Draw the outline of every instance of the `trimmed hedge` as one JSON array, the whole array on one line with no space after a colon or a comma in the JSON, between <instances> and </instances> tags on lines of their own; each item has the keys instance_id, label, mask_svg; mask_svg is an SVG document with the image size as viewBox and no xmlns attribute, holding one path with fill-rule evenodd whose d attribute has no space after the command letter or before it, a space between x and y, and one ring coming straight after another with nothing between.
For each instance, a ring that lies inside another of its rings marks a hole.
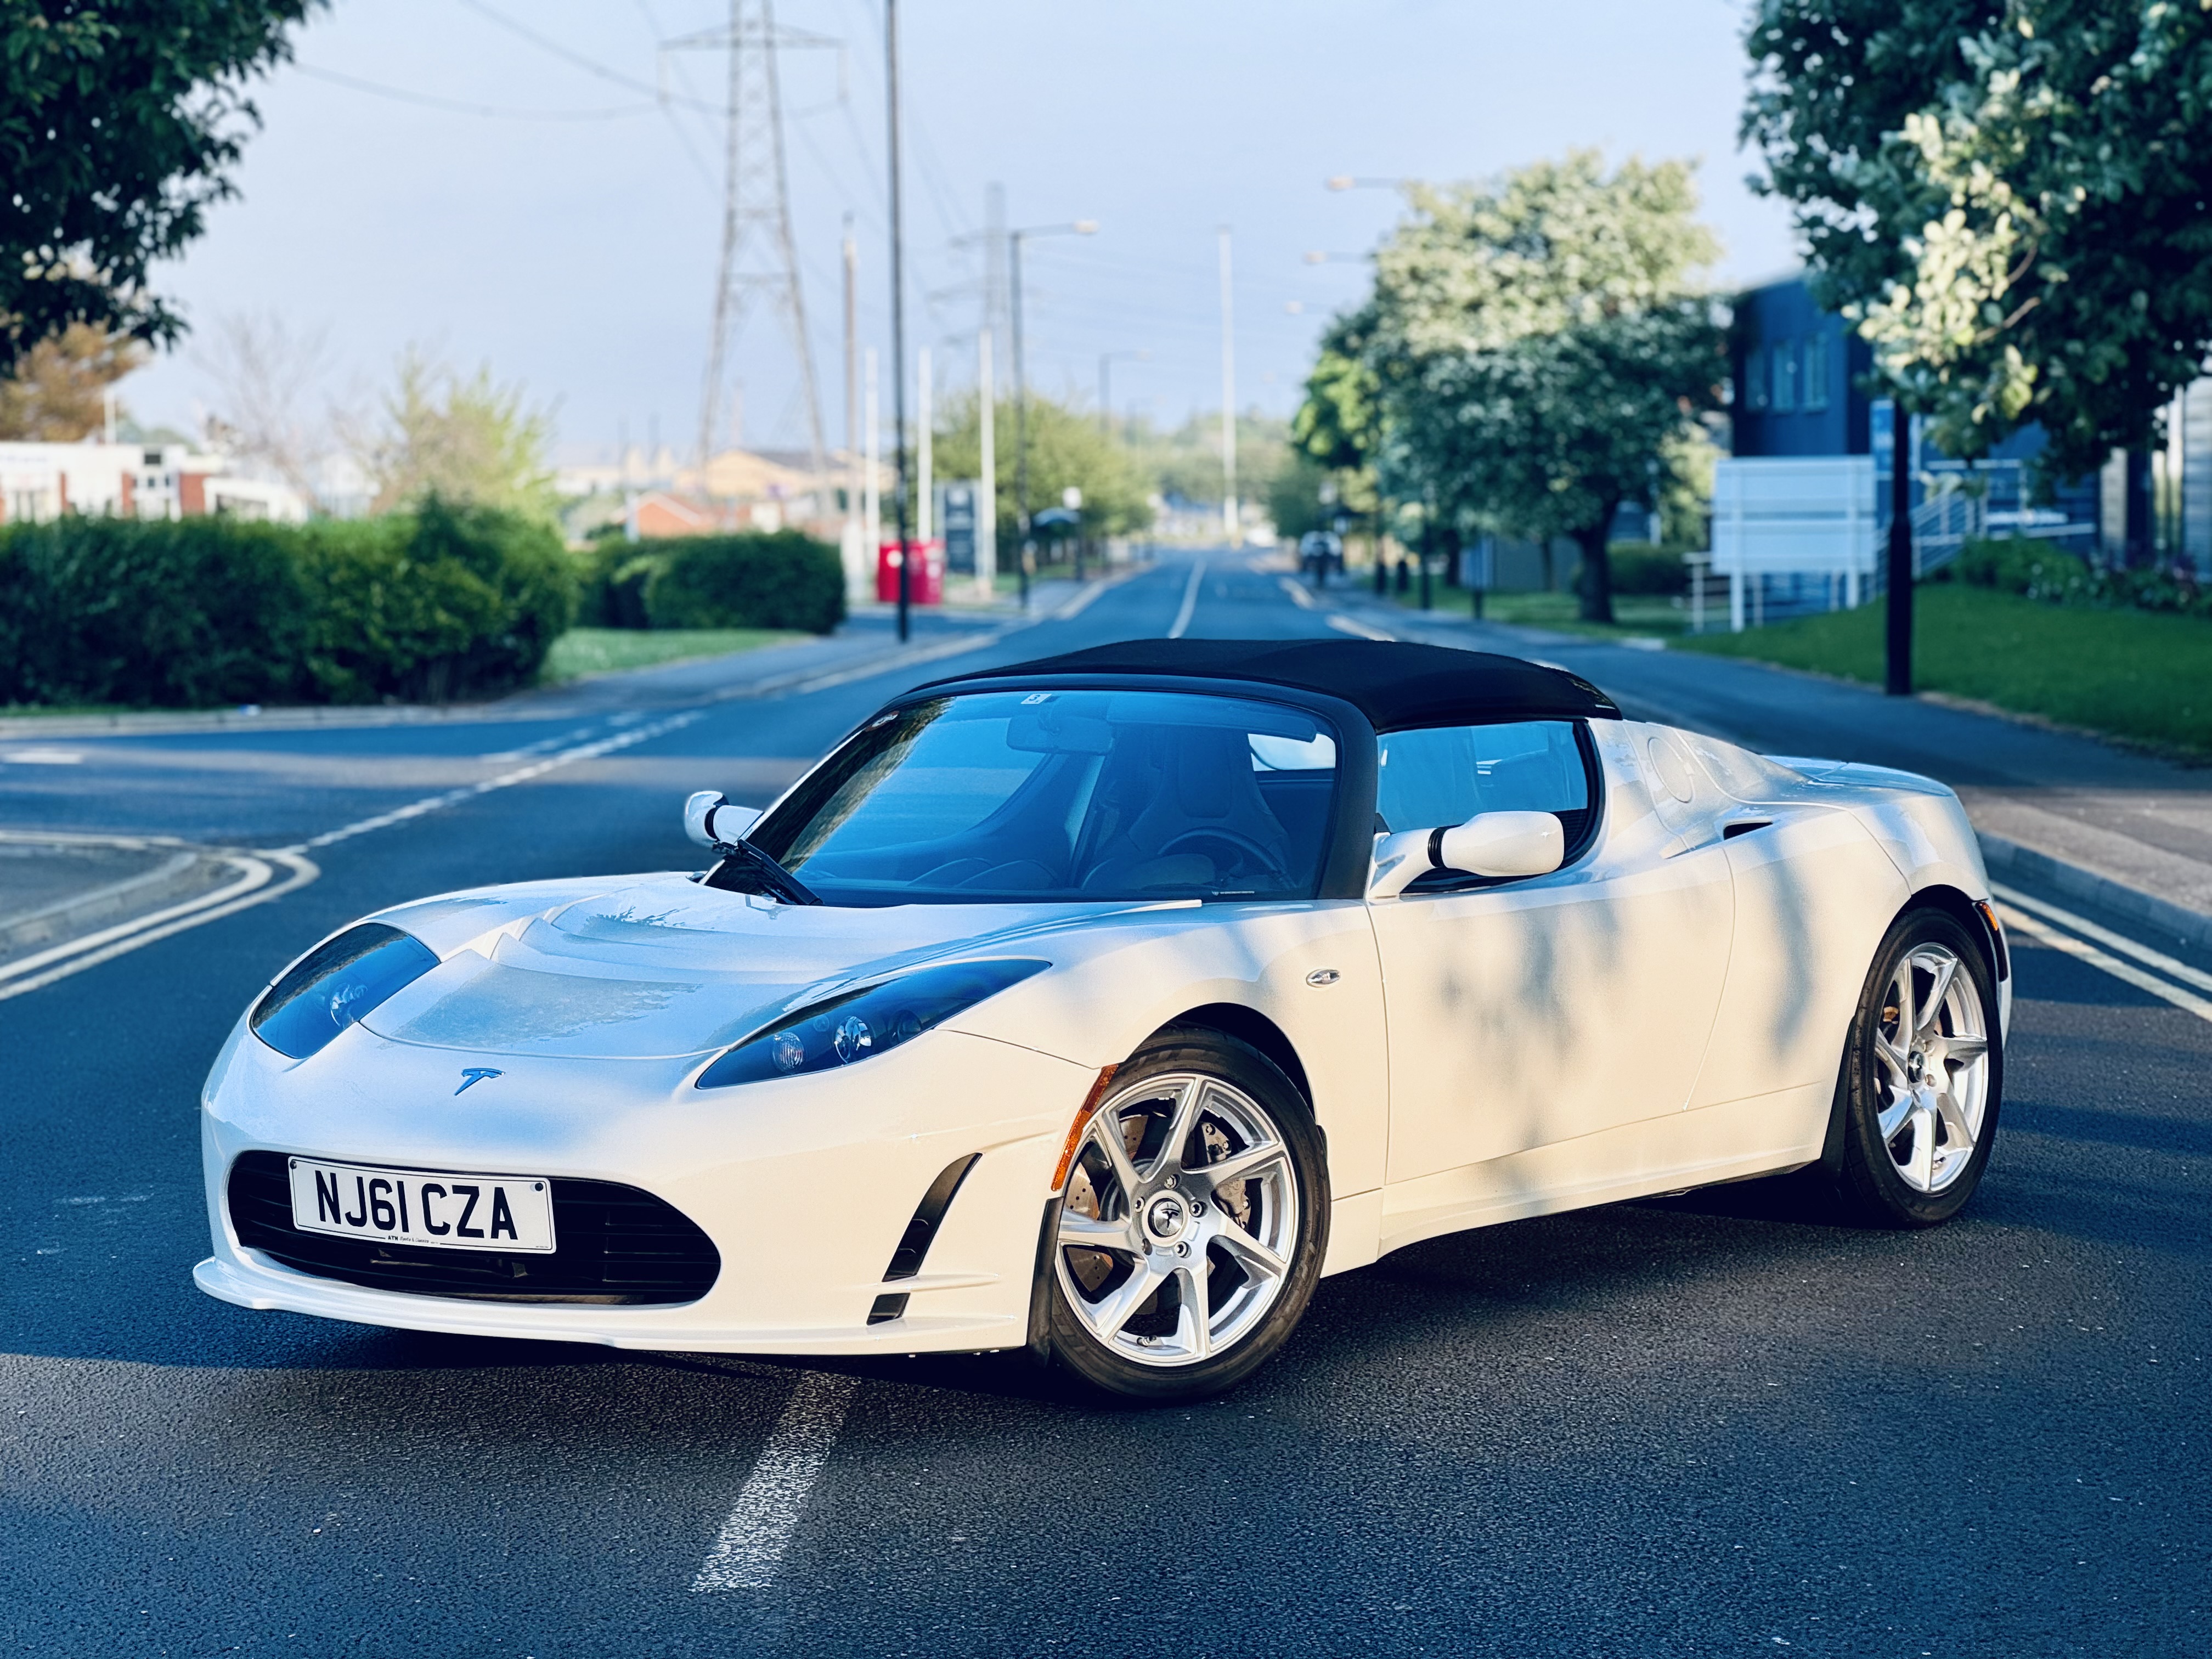
<instances>
[{"instance_id":1,"label":"trimmed hedge","mask_svg":"<svg viewBox=\"0 0 2212 1659\"><path fill-rule=\"evenodd\" d=\"M799 531L673 539L653 556L655 564L642 589L643 607L653 628L793 629L827 635L845 616L844 578L837 550Z\"/></svg>"},{"instance_id":2,"label":"trimmed hedge","mask_svg":"<svg viewBox=\"0 0 2212 1659\"><path fill-rule=\"evenodd\" d=\"M1687 568L1680 552L1643 543L1614 543L1607 551L1613 593L1627 595L1670 595L1687 592Z\"/></svg>"},{"instance_id":3,"label":"trimmed hedge","mask_svg":"<svg viewBox=\"0 0 2212 1659\"><path fill-rule=\"evenodd\" d=\"M430 501L414 512L374 520L280 526L210 518L161 522L74 516L0 531L0 702L199 707L241 702L432 702L500 694L529 683L574 613L575 573L552 528L507 513Z\"/></svg>"}]
</instances>

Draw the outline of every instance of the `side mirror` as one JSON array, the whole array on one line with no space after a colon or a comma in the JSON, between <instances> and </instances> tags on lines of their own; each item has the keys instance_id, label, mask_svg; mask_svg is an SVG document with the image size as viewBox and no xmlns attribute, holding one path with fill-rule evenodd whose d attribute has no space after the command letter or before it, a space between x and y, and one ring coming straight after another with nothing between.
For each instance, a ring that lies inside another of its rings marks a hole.
<instances>
[{"instance_id":1,"label":"side mirror","mask_svg":"<svg viewBox=\"0 0 2212 1659\"><path fill-rule=\"evenodd\" d=\"M1421 876L1439 868L1493 878L1517 878L1547 874L1559 868L1565 855L1564 830L1559 818L1550 812L1515 811L1480 813L1462 825L1393 833L1378 839L1368 894L1370 900L1395 897Z\"/></svg>"},{"instance_id":2,"label":"side mirror","mask_svg":"<svg viewBox=\"0 0 2212 1659\"><path fill-rule=\"evenodd\" d=\"M683 813L686 833L693 842L709 848L726 847L739 840L763 816L758 810L729 804L723 793L703 790L689 796Z\"/></svg>"}]
</instances>

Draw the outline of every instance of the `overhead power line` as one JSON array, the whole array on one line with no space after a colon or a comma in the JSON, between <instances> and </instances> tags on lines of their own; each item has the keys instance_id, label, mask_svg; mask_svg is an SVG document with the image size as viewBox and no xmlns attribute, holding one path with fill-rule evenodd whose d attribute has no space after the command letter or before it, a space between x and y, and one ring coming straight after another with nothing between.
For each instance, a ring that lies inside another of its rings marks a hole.
<instances>
[{"instance_id":1,"label":"overhead power line","mask_svg":"<svg viewBox=\"0 0 2212 1659\"><path fill-rule=\"evenodd\" d=\"M306 76L357 91L425 107L490 118L545 121L587 121L616 119L653 112L659 106L657 101L595 109L571 110L526 109L480 104L396 88L295 60L292 67Z\"/></svg>"}]
</instances>

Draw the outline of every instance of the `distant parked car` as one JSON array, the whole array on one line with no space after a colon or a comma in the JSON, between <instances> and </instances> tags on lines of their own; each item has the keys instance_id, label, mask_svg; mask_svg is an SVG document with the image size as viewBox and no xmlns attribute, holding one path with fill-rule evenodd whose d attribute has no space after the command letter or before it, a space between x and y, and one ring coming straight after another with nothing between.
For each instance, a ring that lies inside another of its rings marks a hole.
<instances>
[{"instance_id":1,"label":"distant parked car","mask_svg":"<svg viewBox=\"0 0 2212 1659\"><path fill-rule=\"evenodd\" d=\"M236 1026L205 1088L203 1146L214 1250L195 1276L216 1297L365 1324L673 1351L831 1356L1031 1348L1107 1391L1165 1401L1227 1387L1285 1341L1321 1277L1458 1230L1816 1165L1863 1220L1913 1228L1948 1219L1976 1188L1996 1135L2010 983L1978 848L1958 799L1941 783L1871 766L1767 758L1692 732L1636 721L1571 672L1501 656L1396 642L1148 640L923 685L871 715L764 815L702 791L686 810L712 870L531 882L403 903L340 930L285 970ZM1887 1316L1879 1275L1862 1285L1863 1314Z\"/></svg>"}]
</instances>

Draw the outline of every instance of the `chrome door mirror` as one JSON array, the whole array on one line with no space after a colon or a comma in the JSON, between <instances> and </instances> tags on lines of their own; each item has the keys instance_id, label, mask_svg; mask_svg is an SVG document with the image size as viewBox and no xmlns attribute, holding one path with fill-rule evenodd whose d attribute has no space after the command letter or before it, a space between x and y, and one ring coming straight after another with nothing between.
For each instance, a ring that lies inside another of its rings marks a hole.
<instances>
[{"instance_id":1,"label":"chrome door mirror","mask_svg":"<svg viewBox=\"0 0 2212 1659\"><path fill-rule=\"evenodd\" d=\"M1399 832L1378 837L1368 894L1370 900L1395 897L1415 880L1433 870L1451 870L1500 879L1547 874L1559 868L1565 855L1564 829L1558 817L1550 812L1513 811L1480 813L1461 825Z\"/></svg>"},{"instance_id":2,"label":"chrome door mirror","mask_svg":"<svg viewBox=\"0 0 2212 1659\"><path fill-rule=\"evenodd\" d=\"M729 804L723 793L703 790L689 796L684 811L684 828L690 839L708 848L726 847L741 839L763 815L758 810Z\"/></svg>"}]
</instances>

